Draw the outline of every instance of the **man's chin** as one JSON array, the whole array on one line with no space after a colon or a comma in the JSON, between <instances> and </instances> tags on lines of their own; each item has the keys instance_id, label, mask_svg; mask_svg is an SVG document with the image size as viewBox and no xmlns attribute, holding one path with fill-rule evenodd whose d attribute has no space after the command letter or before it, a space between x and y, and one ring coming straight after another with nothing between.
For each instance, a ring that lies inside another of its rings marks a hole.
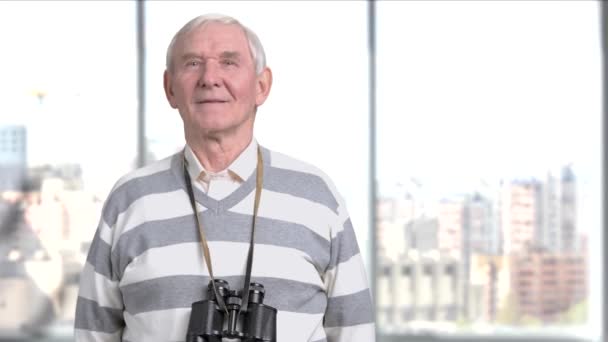
<instances>
[{"instance_id":1,"label":"man's chin","mask_svg":"<svg viewBox=\"0 0 608 342\"><path fill-rule=\"evenodd\" d=\"M186 135L196 136L197 139L204 138L208 138L239 134L250 135L248 131L253 129L253 117L242 121L228 117L229 114L224 113L219 115L212 115L198 116L195 120L185 124Z\"/></svg>"},{"instance_id":2,"label":"man's chin","mask_svg":"<svg viewBox=\"0 0 608 342\"><path fill-rule=\"evenodd\" d=\"M197 128L192 130L195 135L205 137L211 137L225 135L233 131L235 131L235 127L225 123L220 123L215 122L211 123L207 123L196 125Z\"/></svg>"},{"instance_id":3,"label":"man's chin","mask_svg":"<svg viewBox=\"0 0 608 342\"><path fill-rule=\"evenodd\" d=\"M192 126L198 127L199 130L207 131L214 130L223 130L229 127L233 124L229 119L229 114L223 113L219 113L211 112L209 113L202 114L194 118L194 123L193 121Z\"/></svg>"}]
</instances>

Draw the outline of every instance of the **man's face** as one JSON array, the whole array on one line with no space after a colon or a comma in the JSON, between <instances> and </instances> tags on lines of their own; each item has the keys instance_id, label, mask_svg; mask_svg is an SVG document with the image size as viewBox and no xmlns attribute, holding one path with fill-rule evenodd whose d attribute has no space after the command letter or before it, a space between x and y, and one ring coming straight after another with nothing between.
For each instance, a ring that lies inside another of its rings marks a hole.
<instances>
[{"instance_id":1,"label":"man's face","mask_svg":"<svg viewBox=\"0 0 608 342\"><path fill-rule=\"evenodd\" d=\"M165 72L164 86L168 101L172 107L178 109L184 122L186 138L202 134L208 136L220 133L232 133L241 134L252 130L256 106L262 105L268 95L271 82L270 70L266 68L260 75L256 75L255 66L245 34L239 26L219 23L207 23L182 36L176 43L173 53L172 66Z\"/></svg>"}]
</instances>

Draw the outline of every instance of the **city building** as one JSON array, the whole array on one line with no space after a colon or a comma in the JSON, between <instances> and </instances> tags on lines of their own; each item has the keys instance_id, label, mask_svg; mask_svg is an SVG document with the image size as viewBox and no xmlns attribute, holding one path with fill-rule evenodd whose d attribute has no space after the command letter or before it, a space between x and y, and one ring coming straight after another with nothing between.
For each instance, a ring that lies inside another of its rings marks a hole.
<instances>
[{"instance_id":1,"label":"city building","mask_svg":"<svg viewBox=\"0 0 608 342\"><path fill-rule=\"evenodd\" d=\"M436 250L438 249L438 226L439 226L437 218L422 216L408 222L405 226L405 251L414 250L423 253Z\"/></svg>"},{"instance_id":2,"label":"city building","mask_svg":"<svg viewBox=\"0 0 608 342\"><path fill-rule=\"evenodd\" d=\"M564 166L557 172L549 170L543 182L535 179L521 180L514 180L503 186L500 210L502 228L504 236L504 252L508 254L517 253L533 247L556 253L562 252L567 253L577 250L578 241L576 227L576 180L571 166Z\"/></svg>"},{"instance_id":3,"label":"city building","mask_svg":"<svg viewBox=\"0 0 608 342\"><path fill-rule=\"evenodd\" d=\"M511 276L511 288L519 317L527 315L545 322L554 322L560 319L560 315L562 315L574 305L578 304L587 298L587 258L585 252L557 254L536 249L532 249L524 253L511 256L512 271Z\"/></svg>"},{"instance_id":4,"label":"city building","mask_svg":"<svg viewBox=\"0 0 608 342\"><path fill-rule=\"evenodd\" d=\"M389 327L403 327L425 321L444 322L455 322L461 315L463 311L462 294L463 288L462 276L459 272L460 261L448 255L442 255L437 250L421 253L411 250L396 262L381 262L380 272L378 282L378 321L381 326Z\"/></svg>"},{"instance_id":5,"label":"city building","mask_svg":"<svg viewBox=\"0 0 608 342\"><path fill-rule=\"evenodd\" d=\"M503 231L504 241L504 253L507 255L520 252L530 247L538 244L537 236L539 235L540 229L539 225L541 210L539 194L541 189L541 184L537 180L531 179L529 180L514 180L503 186L501 196L501 226Z\"/></svg>"},{"instance_id":6,"label":"city building","mask_svg":"<svg viewBox=\"0 0 608 342\"><path fill-rule=\"evenodd\" d=\"M586 298L586 259L579 251L584 249L584 238L578 236L576 230L576 206L575 177L570 167L563 167L557 177L551 173L542 181L533 178L504 181L497 187L442 198L435 203L436 211L429 215L422 205L408 193L400 198L385 198L377 201L378 217L377 226L379 259L378 300L378 321L384 328L407 329L425 323L451 324L455 322L513 324L519 325L526 324L522 319L537 319L548 323L556 320L574 305Z\"/></svg>"},{"instance_id":7,"label":"city building","mask_svg":"<svg viewBox=\"0 0 608 342\"><path fill-rule=\"evenodd\" d=\"M439 204L438 209L438 247L440 251L456 258L461 258L463 251L463 240L465 239L464 224L465 199L461 197L456 197L448 199L442 199Z\"/></svg>"},{"instance_id":8,"label":"city building","mask_svg":"<svg viewBox=\"0 0 608 342\"><path fill-rule=\"evenodd\" d=\"M9 191L21 191L25 185L27 161L27 143L26 130L25 126L19 125L2 125L0 128L0 192Z\"/></svg>"},{"instance_id":9,"label":"city building","mask_svg":"<svg viewBox=\"0 0 608 342\"><path fill-rule=\"evenodd\" d=\"M377 248L379 256L388 260L396 261L407 249L406 227L419 215L419 211L417 210L415 201L411 196L407 195L399 198L382 198L377 201L377 218L376 231L378 244Z\"/></svg>"},{"instance_id":10,"label":"city building","mask_svg":"<svg viewBox=\"0 0 608 342\"><path fill-rule=\"evenodd\" d=\"M542 207L542 214L540 224L539 239L539 245L550 251L557 252L570 252L576 250L576 180L571 166L564 166L557 172L548 172L542 188L542 195L541 199Z\"/></svg>"},{"instance_id":11,"label":"city building","mask_svg":"<svg viewBox=\"0 0 608 342\"><path fill-rule=\"evenodd\" d=\"M475 193L468 198L465 204L464 224L465 238L469 241L467 242L471 253L476 253L490 255L499 255L501 252L500 248L501 244L499 224L497 218L497 212L494 201L490 198L486 198L478 193Z\"/></svg>"},{"instance_id":12,"label":"city building","mask_svg":"<svg viewBox=\"0 0 608 342\"><path fill-rule=\"evenodd\" d=\"M511 285L510 276L511 276L510 261L508 257L500 255L494 255L472 254L470 260L469 317L470 321L495 322L499 319L499 314L506 306Z\"/></svg>"},{"instance_id":13,"label":"city building","mask_svg":"<svg viewBox=\"0 0 608 342\"><path fill-rule=\"evenodd\" d=\"M376 224L377 244L378 256L387 260L395 263L398 259L406 250L405 223L401 222L396 222L385 220L386 221L381 221Z\"/></svg>"}]
</instances>

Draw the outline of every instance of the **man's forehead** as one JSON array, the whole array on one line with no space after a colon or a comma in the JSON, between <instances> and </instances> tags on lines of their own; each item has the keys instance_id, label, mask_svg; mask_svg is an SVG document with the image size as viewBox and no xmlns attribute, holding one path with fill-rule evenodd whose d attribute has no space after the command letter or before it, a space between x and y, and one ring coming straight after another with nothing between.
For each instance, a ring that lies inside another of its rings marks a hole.
<instances>
[{"instance_id":1,"label":"man's forehead","mask_svg":"<svg viewBox=\"0 0 608 342\"><path fill-rule=\"evenodd\" d=\"M231 51L244 49L248 49L248 42L244 30L239 26L235 24L227 24L214 22L210 22L193 29L182 37L182 44L185 46L200 44L208 45L211 47L229 47Z\"/></svg>"}]
</instances>

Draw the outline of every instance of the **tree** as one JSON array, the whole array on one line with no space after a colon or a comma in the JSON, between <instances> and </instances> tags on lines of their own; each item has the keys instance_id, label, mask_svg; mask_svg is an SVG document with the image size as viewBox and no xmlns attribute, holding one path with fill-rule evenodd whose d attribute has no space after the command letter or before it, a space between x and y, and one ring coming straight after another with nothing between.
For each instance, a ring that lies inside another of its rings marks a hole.
<instances>
[{"instance_id":1,"label":"tree","mask_svg":"<svg viewBox=\"0 0 608 342\"><path fill-rule=\"evenodd\" d=\"M499 310L497 314L496 321L497 323L507 325L513 325L519 322L519 306L516 298L513 292L509 292L506 298L504 303L500 303L503 304L499 306Z\"/></svg>"},{"instance_id":2,"label":"tree","mask_svg":"<svg viewBox=\"0 0 608 342\"><path fill-rule=\"evenodd\" d=\"M586 298L578 303L573 305L566 311L561 314L558 320L560 324L576 324L585 323L587 320L588 306L588 302Z\"/></svg>"}]
</instances>

